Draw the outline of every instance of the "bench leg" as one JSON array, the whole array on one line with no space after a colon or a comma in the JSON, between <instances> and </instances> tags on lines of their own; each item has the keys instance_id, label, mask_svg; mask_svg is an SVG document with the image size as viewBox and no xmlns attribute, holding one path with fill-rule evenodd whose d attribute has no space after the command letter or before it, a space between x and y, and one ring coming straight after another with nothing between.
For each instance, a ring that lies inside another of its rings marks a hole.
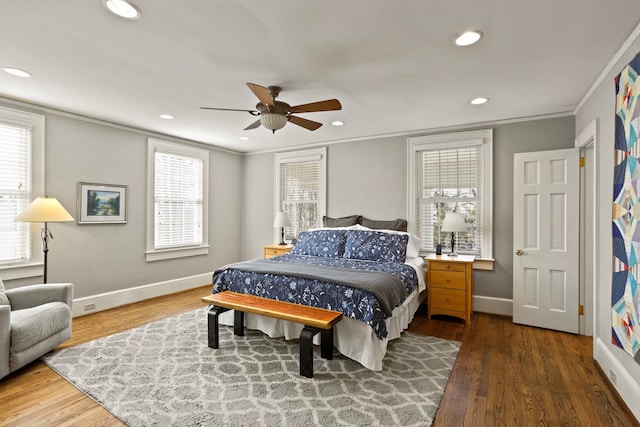
<instances>
[{"instance_id":1,"label":"bench leg","mask_svg":"<svg viewBox=\"0 0 640 427\"><path fill-rule=\"evenodd\" d=\"M333 328L325 329L321 330L321 357L327 360L333 360Z\"/></svg>"},{"instance_id":2,"label":"bench leg","mask_svg":"<svg viewBox=\"0 0 640 427\"><path fill-rule=\"evenodd\" d=\"M207 325L208 323L208 346L215 349L219 348L219 327L219 320L218 318L220 314L229 310L225 308L212 306L208 313Z\"/></svg>"},{"instance_id":3,"label":"bench leg","mask_svg":"<svg viewBox=\"0 0 640 427\"><path fill-rule=\"evenodd\" d=\"M244 336L244 312L238 310L234 310L234 335L239 336Z\"/></svg>"},{"instance_id":4,"label":"bench leg","mask_svg":"<svg viewBox=\"0 0 640 427\"><path fill-rule=\"evenodd\" d=\"M309 378L313 378L313 338L320 330L306 325L301 332L300 337L300 375Z\"/></svg>"}]
</instances>

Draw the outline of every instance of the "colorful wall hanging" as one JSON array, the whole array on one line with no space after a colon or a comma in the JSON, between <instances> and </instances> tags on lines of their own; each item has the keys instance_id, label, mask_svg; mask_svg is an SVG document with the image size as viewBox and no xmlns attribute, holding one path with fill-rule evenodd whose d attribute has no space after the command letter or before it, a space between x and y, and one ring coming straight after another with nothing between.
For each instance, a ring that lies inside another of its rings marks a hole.
<instances>
[{"instance_id":1,"label":"colorful wall hanging","mask_svg":"<svg viewBox=\"0 0 640 427\"><path fill-rule=\"evenodd\" d=\"M615 154L613 212L613 268L612 291L612 343L625 350L640 364L640 221L640 142L638 136L640 121L640 105L637 98L640 93L640 53L622 71L615 79L616 98L615 131Z\"/></svg>"}]
</instances>

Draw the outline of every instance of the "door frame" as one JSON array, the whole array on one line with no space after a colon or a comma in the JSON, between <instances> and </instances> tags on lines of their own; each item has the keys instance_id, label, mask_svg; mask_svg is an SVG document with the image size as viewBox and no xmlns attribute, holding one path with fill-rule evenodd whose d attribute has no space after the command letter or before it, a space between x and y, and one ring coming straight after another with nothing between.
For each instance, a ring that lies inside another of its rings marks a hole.
<instances>
[{"instance_id":1,"label":"door frame","mask_svg":"<svg viewBox=\"0 0 640 427\"><path fill-rule=\"evenodd\" d=\"M594 179L592 199L593 203L592 206L584 206L584 203L580 203L580 209L589 209L593 218L592 231L593 241L591 247L593 260L597 260L599 244L597 213L597 208L600 204L595 179L598 176L599 164L598 156L596 156L596 148L598 140L597 136L598 130L598 122L596 118L576 137L574 147L582 150L589 149L593 150L593 164L588 167L586 179ZM588 266L582 266L586 274L592 274L591 289L584 289L585 294L592 294L591 302L585 299L584 324L591 324L591 335L595 334L596 328L596 318L595 307L598 307L597 302L596 281L598 277L598 263L593 261L591 269L587 270ZM595 350L596 340L594 340L594 346L593 350L595 355ZM585 334L585 331L581 330L579 334ZM581 217L584 213L585 212L581 212ZM589 332L587 328L586 332Z\"/></svg>"}]
</instances>

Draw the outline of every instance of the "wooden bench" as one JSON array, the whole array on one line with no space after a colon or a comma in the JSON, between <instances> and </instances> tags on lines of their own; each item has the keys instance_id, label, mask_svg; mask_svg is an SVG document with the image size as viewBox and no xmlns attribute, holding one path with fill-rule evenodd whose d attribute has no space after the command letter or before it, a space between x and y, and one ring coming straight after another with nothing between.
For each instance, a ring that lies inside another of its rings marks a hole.
<instances>
[{"instance_id":1,"label":"wooden bench","mask_svg":"<svg viewBox=\"0 0 640 427\"><path fill-rule=\"evenodd\" d=\"M331 360L333 355L333 326L341 320L343 315L341 312L307 306L228 291L225 291L202 297L202 301L211 305L208 315L208 346L217 349L219 345L219 339L218 330L219 322L218 318L220 314L229 310L234 310L234 335L239 336L244 336L244 312L252 313L302 324L305 325L300 335L300 374L308 378L313 378L313 338L316 334L321 333L321 355L324 359Z\"/></svg>"}]
</instances>

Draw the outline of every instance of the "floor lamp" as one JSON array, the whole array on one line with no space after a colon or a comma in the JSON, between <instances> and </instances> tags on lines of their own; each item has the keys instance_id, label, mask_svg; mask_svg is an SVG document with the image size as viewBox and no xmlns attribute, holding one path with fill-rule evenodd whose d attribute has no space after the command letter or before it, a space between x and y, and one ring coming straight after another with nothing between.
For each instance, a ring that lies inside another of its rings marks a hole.
<instances>
[{"instance_id":1,"label":"floor lamp","mask_svg":"<svg viewBox=\"0 0 640 427\"><path fill-rule=\"evenodd\" d=\"M441 230L443 232L451 232L451 252L448 256L456 256L458 255L455 250L455 232L467 232L467 227L463 215L459 213L453 212L448 212L445 216Z\"/></svg>"},{"instance_id":2,"label":"floor lamp","mask_svg":"<svg viewBox=\"0 0 640 427\"><path fill-rule=\"evenodd\" d=\"M48 245L49 239L54 239L48 228L48 222L61 222L74 221L74 219L65 209L56 198L50 197L38 197L16 218L18 221L27 222L43 222L44 226L41 230L41 237L43 245L44 259L44 283L47 283L47 263Z\"/></svg>"}]
</instances>

